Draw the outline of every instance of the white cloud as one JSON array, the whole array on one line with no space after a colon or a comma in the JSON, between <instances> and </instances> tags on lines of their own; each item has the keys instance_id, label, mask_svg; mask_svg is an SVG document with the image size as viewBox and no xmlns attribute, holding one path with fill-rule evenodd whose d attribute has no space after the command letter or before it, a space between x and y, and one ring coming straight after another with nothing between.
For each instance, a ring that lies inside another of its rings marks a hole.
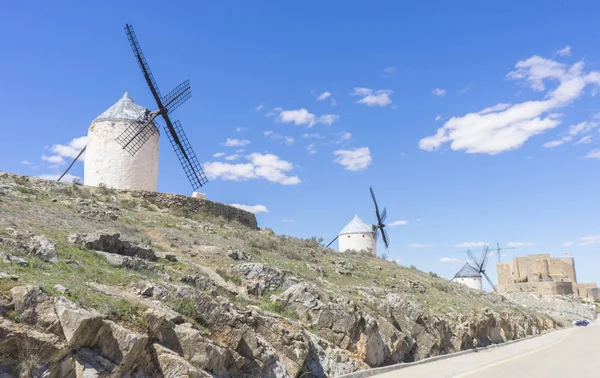
<instances>
[{"instance_id":1,"label":"white cloud","mask_svg":"<svg viewBox=\"0 0 600 378\"><path fill-rule=\"evenodd\" d=\"M323 139L326 137L322 135L317 133L311 134L305 133L301 135L302 138L311 139Z\"/></svg>"},{"instance_id":2,"label":"white cloud","mask_svg":"<svg viewBox=\"0 0 600 378\"><path fill-rule=\"evenodd\" d=\"M335 99L331 98L330 105L332 107L336 107L337 105L337 103Z\"/></svg>"},{"instance_id":3,"label":"white cloud","mask_svg":"<svg viewBox=\"0 0 600 378\"><path fill-rule=\"evenodd\" d=\"M287 123L293 123L297 125L308 125L308 127L312 127L319 123L327 125L331 125L333 122L339 118L339 116L334 114L328 114L322 115L318 117L314 114L309 112L307 109L303 108L296 110L283 110L280 108L278 108L279 114L277 120L278 122Z\"/></svg>"},{"instance_id":4,"label":"white cloud","mask_svg":"<svg viewBox=\"0 0 600 378\"><path fill-rule=\"evenodd\" d=\"M355 103L364 104L370 106L377 106L384 107L392 103L390 97L393 92L392 90L374 90L369 88L355 87L351 94L355 96L362 96L362 98Z\"/></svg>"},{"instance_id":5,"label":"white cloud","mask_svg":"<svg viewBox=\"0 0 600 378\"><path fill-rule=\"evenodd\" d=\"M65 163L64 159L60 156L57 155L51 156L42 155L41 159L47 162L58 166L62 165L66 164Z\"/></svg>"},{"instance_id":6,"label":"white cloud","mask_svg":"<svg viewBox=\"0 0 600 378\"><path fill-rule=\"evenodd\" d=\"M271 154L267 154L253 153L245 157L250 162L234 164L221 162L207 162L203 164L204 169L209 179L221 178L222 180L237 181L246 181L252 179L264 179L271 182L275 182L284 185L295 185L301 182L298 176L290 176L285 173L291 171L295 168L292 163L282 160L278 156Z\"/></svg>"},{"instance_id":7,"label":"white cloud","mask_svg":"<svg viewBox=\"0 0 600 378\"><path fill-rule=\"evenodd\" d=\"M592 136L588 135L583 137L578 141L576 143L575 141L574 145L584 144L588 144L592 142Z\"/></svg>"},{"instance_id":8,"label":"white cloud","mask_svg":"<svg viewBox=\"0 0 600 378\"><path fill-rule=\"evenodd\" d=\"M449 257L443 257L439 259L439 262L446 263L454 263L461 262L463 261L457 258Z\"/></svg>"},{"instance_id":9,"label":"white cloud","mask_svg":"<svg viewBox=\"0 0 600 378\"><path fill-rule=\"evenodd\" d=\"M227 138L226 142L222 143L227 147L242 147L247 145L251 143L250 142L249 140L241 139L235 139Z\"/></svg>"},{"instance_id":10,"label":"white cloud","mask_svg":"<svg viewBox=\"0 0 600 378\"><path fill-rule=\"evenodd\" d=\"M61 182L65 182L72 183L74 179L76 179L81 182L81 178L79 176L75 176L70 174L65 174L65 175L61 180ZM39 178L47 180L56 181L60 176L60 174L43 174L39 176Z\"/></svg>"},{"instance_id":11,"label":"white cloud","mask_svg":"<svg viewBox=\"0 0 600 378\"><path fill-rule=\"evenodd\" d=\"M409 222L405 220L397 220L399 221L395 221L388 224L386 226L390 227L394 227L403 225L407 225Z\"/></svg>"},{"instance_id":12,"label":"white cloud","mask_svg":"<svg viewBox=\"0 0 600 378\"><path fill-rule=\"evenodd\" d=\"M531 242L508 242L507 245L509 247L525 247L532 246L535 244Z\"/></svg>"},{"instance_id":13,"label":"white cloud","mask_svg":"<svg viewBox=\"0 0 600 378\"><path fill-rule=\"evenodd\" d=\"M306 148L309 154L312 155L316 154L318 152L315 149L315 143L313 142L314 143L310 143Z\"/></svg>"},{"instance_id":14,"label":"white cloud","mask_svg":"<svg viewBox=\"0 0 600 378\"><path fill-rule=\"evenodd\" d=\"M429 247L433 246L429 244L416 243L412 243L408 245L408 247L415 248L423 248Z\"/></svg>"},{"instance_id":15,"label":"white cloud","mask_svg":"<svg viewBox=\"0 0 600 378\"><path fill-rule=\"evenodd\" d=\"M26 160L22 160L24 161L21 161L21 164L27 165L31 165L32 163Z\"/></svg>"},{"instance_id":16,"label":"white cloud","mask_svg":"<svg viewBox=\"0 0 600 378\"><path fill-rule=\"evenodd\" d=\"M272 131L264 131L263 133L265 137L268 137L272 139L277 141L281 141L289 145L293 144L295 140L294 139L293 137L277 134Z\"/></svg>"},{"instance_id":17,"label":"white cloud","mask_svg":"<svg viewBox=\"0 0 600 378\"><path fill-rule=\"evenodd\" d=\"M579 97L587 85L600 86L600 72L593 71L588 73L583 73L583 61L570 66L537 56L516 63L516 69L507 74L508 78L522 81L536 91L545 91L545 81L558 81L557 88L547 91L545 100L534 100L512 105L502 104L487 108L480 112L470 113L460 117L453 117L437 130L436 134L419 140L419 148L428 151L437 150L442 144L450 142L452 151L463 150L468 153L484 153L492 155L519 148L531 137L557 126L562 122L555 110L566 107Z\"/></svg>"},{"instance_id":18,"label":"white cloud","mask_svg":"<svg viewBox=\"0 0 600 378\"><path fill-rule=\"evenodd\" d=\"M258 104L260 105L256 106L255 110L258 112L262 111L265 108L263 104Z\"/></svg>"},{"instance_id":19,"label":"white cloud","mask_svg":"<svg viewBox=\"0 0 600 378\"><path fill-rule=\"evenodd\" d=\"M246 128L242 127L238 127L234 130L236 130L236 132L241 132L246 130Z\"/></svg>"},{"instance_id":20,"label":"white cloud","mask_svg":"<svg viewBox=\"0 0 600 378\"><path fill-rule=\"evenodd\" d=\"M65 145L59 144L51 145L50 150L56 154L61 157L70 158L75 158L87 144L87 136L83 136L72 139L69 143ZM79 161L84 161L85 157L85 152L79 159Z\"/></svg>"},{"instance_id":21,"label":"white cloud","mask_svg":"<svg viewBox=\"0 0 600 378\"><path fill-rule=\"evenodd\" d=\"M591 158L600 159L600 149L596 149L591 151L584 157L588 158Z\"/></svg>"},{"instance_id":22,"label":"white cloud","mask_svg":"<svg viewBox=\"0 0 600 378\"><path fill-rule=\"evenodd\" d=\"M250 212L254 214L257 214L269 211L266 206L262 205L251 205L233 204L229 204L229 206L230 206L244 210Z\"/></svg>"},{"instance_id":23,"label":"white cloud","mask_svg":"<svg viewBox=\"0 0 600 378\"><path fill-rule=\"evenodd\" d=\"M462 242L464 243L456 244L455 247L462 248L481 247L488 245L490 243L482 242Z\"/></svg>"},{"instance_id":24,"label":"white cloud","mask_svg":"<svg viewBox=\"0 0 600 378\"><path fill-rule=\"evenodd\" d=\"M318 96L317 100L322 101L328 98L332 95L331 92L325 91L327 92L324 92Z\"/></svg>"},{"instance_id":25,"label":"white cloud","mask_svg":"<svg viewBox=\"0 0 600 378\"><path fill-rule=\"evenodd\" d=\"M218 158L227 155L223 152L219 152L217 153L216 153L212 155L214 158Z\"/></svg>"},{"instance_id":26,"label":"white cloud","mask_svg":"<svg viewBox=\"0 0 600 378\"><path fill-rule=\"evenodd\" d=\"M446 90L441 88L436 88L432 90L432 94L434 94L436 96L442 97L446 95Z\"/></svg>"},{"instance_id":27,"label":"white cloud","mask_svg":"<svg viewBox=\"0 0 600 378\"><path fill-rule=\"evenodd\" d=\"M600 235L594 235L592 236L585 236L580 238L576 241L571 241L563 244L562 246L586 246L596 244L600 244Z\"/></svg>"},{"instance_id":28,"label":"white cloud","mask_svg":"<svg viewBox=\"0 0 600 378\"><path fill-rule=\"evenodd\" d=\"M225 159L226 161L230 161L237 160L242 156L238 154L234 154L232 155L226 156Z\"/></svg>"},{"instance_id":29,"label":"white cloud","mask_svg":"<svg viewBox=\"0 0 600 378\"><path fill-rule=\"evenodd\" d=\"M370 153L369 147L363 147L361 148L357 148L353 150L338 150L334 151L334 156L336 156L335 162L340 164L344 166L345 170L354 171L361 171L367 168L371 164L372 160Z\"/></svg>"},{"instance_id":30,"label":"white cloud","mask_svg":"<svg viewBox=\"0 0 600 378\"><path fill-rule=\"evenodd\" d=\"M387 66L389 67L386 67L382 70L385 74L389 75L393 74L396 70L396 67L394 66Z\"/></svg>"},{"instance_id":31,"label":"white cloud","mask_svg":"<svg viewBox=\"0 0 600 378\"><path fill-rule=\"evenodd\" d=\"M325 125L330 125L339 118L339 115L331 114L325 114L321 116L320 116L317 122Z\"/></svg>"},{"instance_id":32,"label":"white cloud","mask_svg":"<svg viewBox=\"0 0 600 378\"><path fill-rule=\"evenodd\" d=\"M556 51L556 55L557 54L560 56L570 56L571 54L571 46L568 45L563 48Z\"/></svg>"},{"instance_id":33,"label":"white cloud","mask_svg":"<svg viewBox=\"0 0 600 378\"><path fill-rule=\"evenodd\" d=\"M554 140L544 143L542 146L546 148L553 148L561 145L567 142L571 141L572 137L570 136L566 136L558 140Z\"/></svg>"},{"instance_id":34,"label":"white cloud","mask_svg":"<svg viewBox=\"0 0 600 378\"><path fill-rule=\"evenodd\" d=\"M437 121L438 121L442 120L442 116L441 115L437 115L434 120Z\"/></svg>"}]
</instances>

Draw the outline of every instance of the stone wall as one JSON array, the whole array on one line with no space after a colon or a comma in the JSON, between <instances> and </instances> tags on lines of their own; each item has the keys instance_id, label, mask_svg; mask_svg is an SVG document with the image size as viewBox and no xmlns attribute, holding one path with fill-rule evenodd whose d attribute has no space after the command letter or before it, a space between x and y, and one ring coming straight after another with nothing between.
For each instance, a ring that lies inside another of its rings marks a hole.
<instances>
[{"instance_id":1,"label":"stone wall","mask_svg":"<svg viewBox=\"0 0 600 378\"><path fill-rule=\"evenodd\" d=\"M499 285L512 284L513 282L513 263L511 262L499 262L498 264L497 262L498 283Z\"/></svg>"},{"instance_id":2,"label":"stone wall","mask_svg":"<svg viewBox=\"0 0 600 378\"><path fill-rule=\"evenodd\" d=\"M592 300L600 300L600 289L598 289L596 283L578 283L577 286L577 290L579 294L580 297Z\"/></svg>"},{"instance_id":3,"label":"stone wall","mask_svg":"<svg viewBox=\"0 0 600 378\"><path fill-rule=\"evenodd\" d=\"M526 282L528 283L511 284L497 285L497 290L504 292L535 292L547 295L569 295L574 293L573 283L569 282Z\"/></svg>"},{"instance_id":4,"label":"stone wall","mask_svg":"<svg viewBox=\"0 0 600 378\"><path fill-rule=\"evenodd\" d=\"M224 204L203 199L174 194L161 193L148 191L137 191L136 195L160 206L173 209L178 208L184 208L192 212L201 213L205 212L215 216L219 216L232 221L236 221L243 225L254 229L258 228L256 217L253 213Z\"/></svg>"},{"instance_id":5,"label":"stone wall","mask_svg":"<svg viewBox=\"0 0 600 378\"><path fill-rule=\"evenodd\" d=\"M556 281L565 281L576 282L576 276L575 269L574 258L551 258L549 266L550 270L550 274L554 279Z\"/></svg>"}]
</instances>

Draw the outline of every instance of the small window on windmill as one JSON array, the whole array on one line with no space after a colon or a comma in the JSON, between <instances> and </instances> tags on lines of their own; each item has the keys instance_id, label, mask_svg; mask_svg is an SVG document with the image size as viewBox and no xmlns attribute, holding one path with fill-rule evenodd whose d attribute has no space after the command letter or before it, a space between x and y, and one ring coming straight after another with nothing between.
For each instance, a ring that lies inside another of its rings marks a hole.
<instances>
[{"instance_id":1,"label":"small window on windmill","mask_svg":"<svg viewBox=\"0 0 600 378\"><path fill-rule=\"evenodd\" d=\"M352 236L348 235L348 239L349 238Z\"/></svg>"},{"instance_id":2,"label":"small window on windmill","mask_svg":"<svg viewBox=\"0 0 600 378\"><path fill-rule=\"evenodd\" d=\"M365 236L363 233L362 237L364 238Z\"/></svg>"}]
</instances>

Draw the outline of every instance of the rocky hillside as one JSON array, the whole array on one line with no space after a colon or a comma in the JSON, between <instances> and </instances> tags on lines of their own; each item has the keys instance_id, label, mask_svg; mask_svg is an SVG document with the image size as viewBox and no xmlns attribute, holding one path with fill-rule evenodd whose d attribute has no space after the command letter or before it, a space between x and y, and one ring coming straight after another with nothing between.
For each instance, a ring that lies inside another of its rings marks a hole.
<instances>
[{"instance_id":1,"label":"rocky hillside","mask_svg":"<svg viewBox=\"0 0 600 378\"><path fill-rule=\"evenodd\" d=\"M558 320L498 295L481 293L437 277L378 258L360 254L339 254L320 245L317 241L275 235L270 229L258 229L252 214L208 201L179 196L83 187L0 173L0 376L91 377L331 377L366 368L421 359L425 357L516 339L560 326Z\"/></svg>"}]
</instances>

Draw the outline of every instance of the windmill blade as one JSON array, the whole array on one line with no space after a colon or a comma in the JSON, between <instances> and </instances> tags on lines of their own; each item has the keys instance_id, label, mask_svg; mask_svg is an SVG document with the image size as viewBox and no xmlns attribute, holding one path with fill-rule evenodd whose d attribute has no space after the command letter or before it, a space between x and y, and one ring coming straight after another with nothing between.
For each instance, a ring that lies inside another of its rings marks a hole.
<instances>
[{"instance_id":1,"label":"windmill blade","mask_svg":"<svg viewBox=\"0 0 600 378\"><path fill-rule=\"evenodd\" d=\"M478 269L480 268L480 265L475 256L469 249L467 249L467 253L470 258L474 264L475 264Z\"/></svg>"},{"instance_id":2,"label":"windmill blade","mask_svg":"<svg viewBox=\"0 0 600 378\"><path fill-rule=\"evenodd\" d=\"M175 121L173 125L164 113L163 118L168 121L165 130L173 148L183 168L186 175L194 190L208 183L208 180L187 139L179 121Z\"/></svg>"},{"instance_id":3,"label":"windmill blade","mask_svg":"<svg viewBox=\"0 0 600 378\"><path fill-rule=\"evenodd\" d=\"M72 161L70 164L63 173L58 179L57 181L60 182L60 181L68 172L74 164L76 162L86 149L87 147L87 145L86 145Z\"/></svg>"},{"instance_id":4,"label":"windmill blade","mask_svg":"<svg viewBox=\"0 0 600 378\"><path fill-rule=\"evenodd\" d=\"M116 138L116 141L132 156L139 151L148 139L158 132L154 120L158 113L156 112L145 112L135 120L131 122L127 128Z\"/></svg>"},{"instance_id":5,"label":"windmill blade","mask_svg":"<svg viewBox=\"0 0 600 378\"><path fill-rule=\"evenodd\" d=\"M384 208L381 214L381 221L382 225L385 224L385 221L387 217L387 212L386 208Z\"/></svg>"},{"instance_id":6,"label":"windmill blade","mask_svg":"<svg viewBox=\"0 0 600 378\"><path fill-rule=\"evenodd\" d=\"M186 80L170 92L162 99L162 103L168 114L172 112L191 97L191 87L188 80Z\"/></svg>"},{"instance_id":7,"label":"windmill blade","mask_svg":"<svg viewBox=\"0 0 600 378\"><path fill-rule=\"evenodd\" d=\"M389 246L389 239L386 230L383 228L381 228L380 231L382 235L383 240L386 250Z\"/></svg>"},{"instance_id":8,"label":"windmill blade","mask_svg":"<svg viewBox=\"0 0 600 378\"><path fill-rule=\"evenodd\" d=\"M487 251L487 245L483 246L480 260L479 260L482 266L483 266L483 262L484 262Z\"/></svg>"},{"instance_id":9,"label":"windmill blade","mask_svg":"<svg viewBox=\"0 0 600 378\"><path fill-rule=\"evenodd\" d=\"M378 216L379 218L379 211L377 203L374 192L372 187L370 187L370 191L375 207Z\"/></svg>"},{"instance_id":10,"label":"windmill blade","mask_svg":"<svg viewBox=\"0 0 600 378\"><path fill-rule=\"evenodd\" d=\"M326 248L329 248L330 245L335 242L338 238L338 236L337 236L328 244L327 244Z\"/></svg>"},{"instance_id":11,"label":"windmill blade","mask_svg":"<svg viewBox=\"0 0 600 378\"><path fill-rule=\"evenodd\" d=\"M142 51L136 36L131 25L127 24L126 23L125 30L132 49L149 87L158 105L159 109L163 108L161 101L162 97L159 90L152 73Z\"/></svg>"},{"instance_id":12,"label":"windmill blade","mask_svg":"<svg viewBox=\"0 0 600 378\"><path fill-rule=\"evenodd\" d=\"M485 271L481 272L484 276L490 285L492 287L493 291L497 291L496 290L495 286Z\"/></svg>"},{"instance_id":13,"label":"windmill blade","mask_svg":"<svg viewBox=\"0 0 600 378\"><path fill-rule=\"evenodd\" d=\"M490 252L489 247L486 246L485 248L485 252L483 256L483 258L481 264L481 269L485 269L486 263L487 265L489 255L491 251Z\"/></svg>"}]
</instances>

